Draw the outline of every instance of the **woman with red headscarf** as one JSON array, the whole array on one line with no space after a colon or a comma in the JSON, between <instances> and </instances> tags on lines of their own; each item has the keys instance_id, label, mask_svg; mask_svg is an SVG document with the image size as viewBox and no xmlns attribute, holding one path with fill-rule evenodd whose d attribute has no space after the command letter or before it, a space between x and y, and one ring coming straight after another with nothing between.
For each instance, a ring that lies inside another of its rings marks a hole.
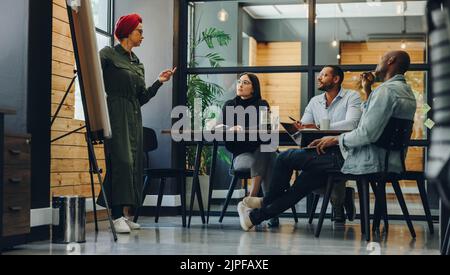
<instances>
[{"instance_id":1,"label":"woman with red headscarf","mask_svg":"<svg viewBox=\"0 0 450 275\"><path fill-rule=\"evenodd\" d=\"M104 190L110 202L114 224L117 233L128 233L132 230L141 228L129 219L131 207L136 207L142 202L143 174L143 151L141 107L154 97L163 83L170 80L176 69L163 71L151 87L147 88L144 76L144 66L140 62L137 56L133 53L132 49L140 46L144 38L142 19L138 14L130 14L119 19L116 25L115 34L119 44L114 47L106 47L100 51L100 55L107 98L110 120L113 134L111 139L105 141L105 153L108 170L104 186ZM98 204L106 206L100 194Z\"/></svg>"}]
</instances>

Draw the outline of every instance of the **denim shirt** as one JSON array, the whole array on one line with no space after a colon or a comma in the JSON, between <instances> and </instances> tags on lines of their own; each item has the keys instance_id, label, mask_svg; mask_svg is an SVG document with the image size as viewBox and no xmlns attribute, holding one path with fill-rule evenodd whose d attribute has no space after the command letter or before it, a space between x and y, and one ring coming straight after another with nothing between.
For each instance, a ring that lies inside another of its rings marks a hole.
<instances>
[{"instance_id":1,"label":"denim shirt","mask_svg":"<svg viewBox=\"0 0 450 275\"><path fill-rule=\"evenodd\" d=\"M361 102L360 95L354 91L341 89L336 97L331 104L327 108L325 93L319 95L312 98L306 108L303 116L301 120L302 124L312 124L319 125L321 119L328 118L330 119L330 130L352 130L356 128L361 117Z\"/></svg>"},{"instance_id":2,"label":"denim shirt","mask_svg":"<svg viewBox=\"0 0 450 275\"><path fill-rule=\"evenodd\" d=\"M357 175L375 173L380 172L384 170L384 161L386 150L373 144L376 142L383 132L391 117L402 119L406 119L413 120L416 110L416 99L409 85L407 85L404 75L396 75L381 85L371 93L366 103L362 105L363 113L361 119L357 128L349 133L342 134L339 138L339 145L344 156L345 160L342 170L344 174L353 174ZM402 164L399 152L392 152L389 159L389 164L388 171L397 173L402 172Z\"/></svg>"}]
</instances>

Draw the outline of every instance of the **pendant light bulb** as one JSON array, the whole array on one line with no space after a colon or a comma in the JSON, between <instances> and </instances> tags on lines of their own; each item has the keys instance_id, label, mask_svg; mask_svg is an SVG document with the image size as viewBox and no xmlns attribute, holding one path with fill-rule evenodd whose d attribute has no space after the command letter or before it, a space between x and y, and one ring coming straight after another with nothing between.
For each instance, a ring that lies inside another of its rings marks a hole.
<instances>
[{"instance_id":1,"label":"pendant light bulb","mask_svg":"<svg viewBox=\"0 0 450 275\"><path fill-rule=\"evenodd\" d=\"M218 12L217 17L220 22L224 22L228 21L229 17L229 15L227 11L223 8Z\"/></svg>"}]
</instances>

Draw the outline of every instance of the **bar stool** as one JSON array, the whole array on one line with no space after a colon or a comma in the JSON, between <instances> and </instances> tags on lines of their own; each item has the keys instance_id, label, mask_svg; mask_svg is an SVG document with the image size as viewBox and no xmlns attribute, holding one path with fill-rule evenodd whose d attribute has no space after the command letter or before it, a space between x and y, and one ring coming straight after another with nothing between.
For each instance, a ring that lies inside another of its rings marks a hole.
<instances>
[{"instance_id":1,"label":"bar stool","mask_svg":"<svg viewBox=\"0 0 450 275\"><path fill-rule=\"evenodd\" d=\"M385 187L387 182L391 182L398 200L407 224L412 237L415 238L416 236L402 192L398 182L400 174L390 173L388 171L389 157L392 151L396 151L400 153L403 170L405 172L405 156L412 132L413 121L404 119L391 118L378 141L373 144L385 149L386 153L383 172L372 174L358 175L344 174L339 171L329 171L325 195L322 206L318 224L315 231L315 236L319 237L326 212L335 180L353 180L357 182L358 192L360 200L361 226L361 231L366 237L366 241L370 241L369 193L368 189L370 182L377 182L376 191L376 204L373 225L374 229L378 229L381 217L386 213L386 192Z\"/></svg>"},{"instance_id":2,"label":"bar stool","mask_svg":"<svg viewBox=\"0 0 450 275\"><path fill-rule=\"evenodd\" d=\"M141 209L145 200L146 195L149 193L151 179L160 179L158 195L155 218L155 223L158 223L165 185L168 178L175 178L177 183L177 188L180 192L181 199L182 221L183 227L186 227L186 187L184 179L188 176L193 174L193 171L181 169L169 168L158 169L150 168L149 153L157 149L158 145L157 137L155 131L152 129L144 127L143 130L143 137L144 145L143 149L146 162L146 167L144 170L144 177L143 198L141 206L135 210L134 222L138 221Z\"/></svg>"}]
</instances>

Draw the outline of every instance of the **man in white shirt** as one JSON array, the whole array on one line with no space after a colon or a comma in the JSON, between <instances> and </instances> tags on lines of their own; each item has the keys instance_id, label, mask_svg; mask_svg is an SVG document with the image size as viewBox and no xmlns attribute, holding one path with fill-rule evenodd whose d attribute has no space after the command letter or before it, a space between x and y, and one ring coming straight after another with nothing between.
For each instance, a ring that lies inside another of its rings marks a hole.
<instances>
[{"instance_id":1,"label":"man in white shirt","mask_svg":"<svg viewBox=\"0 0 450 275\"><path fill-rule=\"evenodd\" d=\"M327 118L330 119L330 130L352 130L357 127L362 114L361 107L361 99L359 94L354 91L343 89L341 85L344 79L344 72L337 66L330 65L323 68L318 77L318 89L325 92L312 98L307 106L303 116L299 125L300 128L319 128L321 119Z\"/></svg>"},{"instance_id":2,"label":"man in white shirt","mask_svg":"<svg viewBox=\"0 0 450 275\"><path fill-rule=\"evenodd\" d=\"M312 98L307 106L300 123L296 124L298 128L312 128L319 129L321 120L326 119L330 119L330 130L347 130L351 131L357 127L362 114L361 107L361 99L359 94L355 91L347 90L342 88L342 83L344 79L344 72L340 67L332 65L327 65L322 70L317 78L319 90L325 92ZM336 223L345 223L344 202L347 210L347 215L350 220L354 220L355 210L353 201L354 195L354 190L350 187L346 189L345 182L336 184L331 199L334 214L333 218Z\"/></svg>"}]
</instances>

